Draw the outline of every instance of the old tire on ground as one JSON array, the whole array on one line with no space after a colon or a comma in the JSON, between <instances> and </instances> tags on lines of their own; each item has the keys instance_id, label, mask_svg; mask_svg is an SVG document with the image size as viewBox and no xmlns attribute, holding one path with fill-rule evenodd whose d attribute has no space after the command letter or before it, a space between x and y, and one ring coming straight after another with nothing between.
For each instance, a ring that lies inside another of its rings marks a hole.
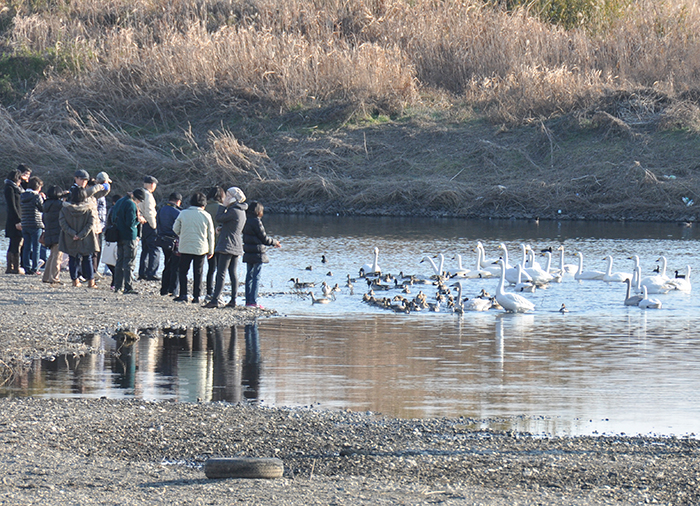
<instances>
[{"instance_id":1,"label":"old tire on ground","mask_svg":"<svg viewBox=\"0 0 700 506\"><path fill-rule=\"evenodd\" d=\"M210 458L204 464L204 471L208 479L223 478L240 478L263 479L272 479L282 477L284 469L282 460L275 458Z\"/></svg>"}]
</instances>

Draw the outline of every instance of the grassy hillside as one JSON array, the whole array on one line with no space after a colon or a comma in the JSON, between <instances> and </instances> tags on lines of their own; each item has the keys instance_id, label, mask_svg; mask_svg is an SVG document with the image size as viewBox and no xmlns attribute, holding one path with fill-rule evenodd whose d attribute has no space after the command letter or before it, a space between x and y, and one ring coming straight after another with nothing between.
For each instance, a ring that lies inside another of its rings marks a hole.
<instances>
[{"instance_id":1,"label":"grassy hillside","mask_svg":"<svg viewBox=\"0 0 700 506\"><path fill-rule=\"evenodd\" d=\"M133 188L145 172L162 181L161 195L175 188L185 193L215 184L238 185L272 210L382 214L694 220L700 200L700 85L700 10L696 1L570 0L484 2L480 0L110 0L4 0L0 5L0 162L7 170L24 161L50 182L67 184L75 168L110 172L120 191Z\"/></svg>"}]
</instances>

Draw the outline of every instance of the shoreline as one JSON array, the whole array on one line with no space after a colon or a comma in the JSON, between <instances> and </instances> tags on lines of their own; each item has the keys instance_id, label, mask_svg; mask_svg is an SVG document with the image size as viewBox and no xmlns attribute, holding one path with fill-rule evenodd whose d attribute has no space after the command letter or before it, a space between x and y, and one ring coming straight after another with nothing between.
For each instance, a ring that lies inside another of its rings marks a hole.
<instances>
[{"instance_id":1,"label":"shoreline","mask_svg":"<svg viewBox=\"0 0 700 506\"><path fill-rule=\"evenodd\" d=\"M251 322L258 318L275 314L274 310L240 307L215 310L202 308L201 304L175 303L170 296L160 296L160 282L139 281L134 283L137 295L116 294L109 289L109 279L98 280L96 289L72 286L66 273L61 273L63 283L59 285L43 283L40 276L0 274L0 306L4 307L0 315L0 364L10 369L24 366L36 359L46 359L65 354L83 355L96 352L89 346L81 342L81 336L96 333L112 335L119 330L134 330L146 328L167 328L178 329L197 326L226 326L240 325Z\"/></svg>"}]
</instances>

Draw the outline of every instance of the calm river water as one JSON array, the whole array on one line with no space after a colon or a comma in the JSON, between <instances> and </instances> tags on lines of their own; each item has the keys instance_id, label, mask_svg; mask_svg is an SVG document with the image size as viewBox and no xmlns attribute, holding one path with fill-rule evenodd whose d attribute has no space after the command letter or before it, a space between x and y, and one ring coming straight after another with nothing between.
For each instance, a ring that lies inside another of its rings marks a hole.
<instances>
[{"instance_id":1,"label":"calm river water","mask_svg":"<svg viewBox=\"0 0 700 506\"><path fill-rule=\"evenodd\" d=\"M605 270L605 255L614 257L613 271L632 272L632 255L639 255L643 275L651 275L661 255L668 259L668 275L687 268L696 273L699 229L673 224L546 222L478 220L270 216L264 218L268 233L282 240L282 248L270 250L271 263L264 266L260 302L281 314L244 327L191 329L176 335L162 329L149 329L134 347L122 349L119 358L103 355L42 361L0 391L0 396L95 397L221 401L253 401L275 406L310 406L378 412L399 417L461 416L493 419L492 425L550 434L629 434L694 435L700 433L700 306L696 294L677 291L653 295L664 303L658 311L624 306L625 284L567 279L526 295L537 308L530 314L509 314L495 310L457 315L443 307L441 311L399 314L362 303L366 287L359 279L351 291L346 285L348 274L356 278L361 265L372 262L374 247L378 247L381 271L429 276L434 272L423 256L445 255L445 269L455 268L460 254L465 268L474 268L476 241L483 242L487 257L499 257L498 244L506 244L512 264L521 257L520 243L527 243L537 250L565 247L566 263L575 263L575 251L584 254L584 269ZM314 292L319 297L321 281L342 288L330 304L312 304L310 298L293 290L291 278L317 283ZM481 289L495 294L497 279L463 280L463 296L475 297ZM92 343L109 353L117 343L109 336L87 336ZM421 290L434 299L433 285L414 285L410 298ZM564 315L558 311L563 303L570 311Z\"/></svg>"}]
</instances>

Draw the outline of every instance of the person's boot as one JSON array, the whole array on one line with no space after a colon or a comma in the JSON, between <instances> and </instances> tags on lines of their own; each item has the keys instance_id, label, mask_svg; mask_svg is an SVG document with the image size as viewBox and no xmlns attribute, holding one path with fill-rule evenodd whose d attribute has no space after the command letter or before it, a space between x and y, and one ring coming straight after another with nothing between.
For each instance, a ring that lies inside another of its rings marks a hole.
<instances>
[{"instance_id":1,"label":"person's boot","mask_svg":"<svg viewBox=\"0 0 700 506\"><path fill-rule=\"evenodd\" d=\"M8 266L7 273L12 274L19 274L19 254L13 253L8 252L7 256L7 260Z\"/></svg>"}]
</instances>

